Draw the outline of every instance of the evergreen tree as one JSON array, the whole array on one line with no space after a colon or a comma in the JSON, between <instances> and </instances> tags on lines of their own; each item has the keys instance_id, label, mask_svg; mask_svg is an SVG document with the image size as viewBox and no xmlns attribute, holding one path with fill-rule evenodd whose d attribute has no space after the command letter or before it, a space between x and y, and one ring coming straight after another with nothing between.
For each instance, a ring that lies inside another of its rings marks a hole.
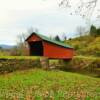
<instances>
[{"instance_id":1,"label":"evergreen tree","mask_svg":"<svg viewBox=\"0 0 100 100\"><path fill-rule=\"evenodd\" d=\"M93 24L90 29L90 35L95 36L96 36L97 31L95 26Z\"/></svg>"},{"instance_id":2,"label":"evergreen tree","mask_svg":"<svg viewBox=\"0 0 100 100\"><path fill-rule=\"evenodd\" d=\"M100 28L98 28L97 31L97 35L99 35L100 37Z\"/></svg>"},{"instance_id":3,"label":"evergreen tree","mask_svg":"<svg viewBox=\"0 0 100 100\"><path fill-rule=\"evenodd\" d=\"M56 42L57 41L61 41L58 35L56 36L55 37Z\"/></svg>"}]
</instances>

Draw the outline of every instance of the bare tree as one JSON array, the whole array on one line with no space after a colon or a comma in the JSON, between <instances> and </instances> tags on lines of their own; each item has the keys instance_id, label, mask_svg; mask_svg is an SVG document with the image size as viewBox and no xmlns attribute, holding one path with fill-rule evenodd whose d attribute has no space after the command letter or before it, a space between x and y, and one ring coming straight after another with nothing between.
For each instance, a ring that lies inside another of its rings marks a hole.
<instances>
[{"instance_id":1,"label":"bare tree","mask_svg":"<svg viewBox=\"0 0 100 100\"><path fill-rule=\"evenodd\" d=\"M85 35L86 31L85 27L80 26L79 25L76 29L78 35L81 36Z\"/></svg>"},{"instance_id":2,"label":"bare tree","mask_svg":"<svg viewBox=\"0 0 100 100\"><path fill-rule=\"evenodd\" d=\"M38 32L38 29L37 28L34 28L32 27L28 29L27 33L22 33L17 36L17 47L13 49L16 51L16 55L29 55L29 48L28 48L28 45L27 42L25 41L29 35L33 33L33 32ZM16 50L15 49L16 49Z\"/></svg>"},{"instance_id":3,"label":"bare tree","mask_svg":"<svg viewBox=\"0 0 100 100\"><path fill-rule=\"evenodd\" d=\"M19 34L17 37L17 42L22 43L24 43L26 39L29 34L30 33L26 34L28 33L22 33L23 34Z\"/></svg>"},{"instance_id":4,"label":"bare tree","mask_svg":"<svg viewBox=\"0 0 100 100\"><path fill-rule=\"evenodd\" d=\"M96 9L96 8L98 1L99 0L61 0L61 2L59 4L60 8L62 6L67 8L68 9L72 9L72 12L69 14L73 15L71 14L77 14L83 17L84 18L90 18L93 14L95 10L99 11L98 12L97 17L100 17L100 9Z\"/></svg>"},{"instance_id":5,"label":"bare tree","mask_svg":"<svg viewBox=\"0 0 100 100\"><path fill-rule=\"evenodd\" d=\"M27 32L30 33L36 32L37 34L39 32L38 28L30 27L32 28L29 28Z\"/></svg>"},{"instance_id":6,"label":"bare tree","mask_svg":"<svg viewBox=\"0 0 100 100\"><path fill-rule=\"evenodd\" d=\"M65 33L64 34L63 32L62 37L65 42L67 39L67 37Z\"/></svg>"},{"instance_id":7,"label":"bare tree","mask_svg":"<svg viewBox=\"0 0 100 100\"><path fill-rule=\"evenodd\" d=\"M23 33L21 35L20 33L17 37L17 46L12 49L11 55L16 55L20 56L24 55L28 55L28 45L25 41L29 34Z\"/></svg>"},{"instance_id":8,"label":"bare tree","mask_svg":"<svg viewBox=\"0 0 100 100\"><path fill-rule=\"evenodd\" d=\"M75 15L73 14L78 15L79 15L83 17L83 18L90 19L92 15L93 15L95 11L97 11L97 17L95 14L96 18L100 18L100 8L98 8L96 9L98 3L99 4L99 2L98 2L99 0L60 0L58 1L59 7L63 7L70 10L70 15Z\"/></svg>"}]
</instances>

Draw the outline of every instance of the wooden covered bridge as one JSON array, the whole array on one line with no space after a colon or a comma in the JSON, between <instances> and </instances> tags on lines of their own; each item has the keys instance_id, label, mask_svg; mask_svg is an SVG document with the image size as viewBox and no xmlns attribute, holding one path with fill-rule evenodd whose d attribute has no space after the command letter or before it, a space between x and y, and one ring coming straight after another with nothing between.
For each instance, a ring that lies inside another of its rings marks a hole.
<instances>
[{"instance_id":1,"label":"wooden covered bridge","mask_svg":"<svg viewBox=\"0 0 100 100\"><path fill-rule=\"evenodd\" d=\"M49 38L40 34L34 32L25 40L28 42L29 46L30 56L42 56L55 59L72 59L74 52L73 54L74 50L72 47L71 47L67 45L65 45L65 44Z\"/></svg>"}]
</instances>

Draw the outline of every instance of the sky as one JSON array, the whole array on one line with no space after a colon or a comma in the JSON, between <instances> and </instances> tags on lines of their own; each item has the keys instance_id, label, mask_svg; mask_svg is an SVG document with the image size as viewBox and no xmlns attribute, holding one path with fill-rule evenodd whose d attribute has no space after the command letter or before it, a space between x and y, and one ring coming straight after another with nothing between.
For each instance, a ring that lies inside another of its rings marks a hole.
<instances>
[{"instance_id":1,"label":"sky","mask_svg":"<svg viewBox=\"0 0 100 100\"><path fill-rule=\"evenodd\" d=\"M75 15L71 15L67 12L66 8L60 7L58 5L61 0L0 0L0 44L4 44L15 45L17 40L17 36L23 33L27 33L29 29L33 27L34 28L38 29L39 33L40 33L47 36L51 36L60 35L60 36L64 33L66 33L67 37L72 37L74 36L76 32L76 28L79 26L87 26L86 20L82 18L79 16ZM96 20L94 16L91 20L96 22L94 23L97 24L99 27L100 23L100 20L95 21L95 19ZM97 9L99 6L99 5L97 5ZM99 4L100 4L100 2L98 3Z\"/></svg>"}]
</instances>

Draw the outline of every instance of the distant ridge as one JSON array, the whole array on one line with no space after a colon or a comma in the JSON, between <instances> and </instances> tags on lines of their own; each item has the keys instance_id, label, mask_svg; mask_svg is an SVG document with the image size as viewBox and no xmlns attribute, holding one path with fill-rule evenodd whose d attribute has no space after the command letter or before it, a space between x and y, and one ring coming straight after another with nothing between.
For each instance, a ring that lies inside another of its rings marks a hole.
<instances>
[{"instance_id":1,"label":"distant ridge","mask_svg":"<svg viewBox=\"0 0 100 100\"><path fill-rule=\"evenodd\" d=\"M12 45L0 44L0 47L4 49L10 49L14 47L16 45Z\"/></svg>"}]
</instances>

